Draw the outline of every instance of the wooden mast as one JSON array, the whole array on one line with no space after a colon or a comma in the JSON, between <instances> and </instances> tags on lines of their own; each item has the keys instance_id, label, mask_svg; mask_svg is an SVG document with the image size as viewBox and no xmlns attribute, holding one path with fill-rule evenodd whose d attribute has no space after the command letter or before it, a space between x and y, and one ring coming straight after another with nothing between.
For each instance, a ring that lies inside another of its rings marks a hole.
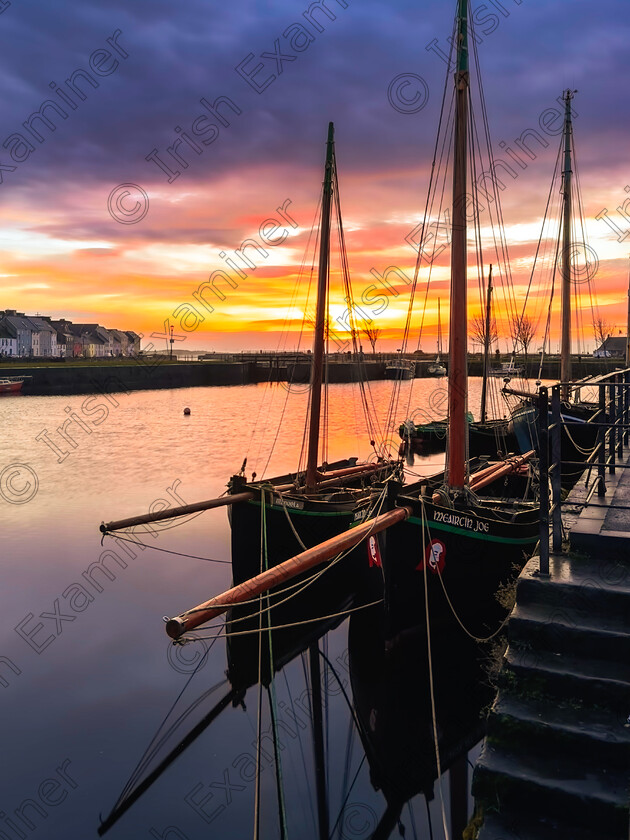
<instances>
[{"instance_id":1,"label":"wooden mast","mask_svg":"<svg viewBox=\"0 0 630 840\"><path fill-rule=\"evenodd\" d=\"M628 285L628 294L627 325L626 348L626 367L630 369L630 272L629 270Z\"/></svg>"},{"instance_id":2,"label":"wooden mast","mask_svg":"<svg viewBox=\"0 0 630 840\"><path fill-rule=\"evenodd\" d=\"M318 274L317 303L311 379L311 406L309 424L306 481L307 490L314 490L317 484L317 467L321 406L321 394L323 375L323 369L329 258L330 224L332 189L332 177L334 161L334 125L330 121L328 129L327 147L322 202L320 234L320 248Z\"/></svg>"},{"instance_id":3,"label":"wooden mast","mask_svg":"<svg viewBox=\"0 0 630 840\"><path fill-rule=\"evenodd\" d=\"M574 91L568 89L562 94L565 105L564 138L563 189L562 242L562 285L561 308L561 367L560 378L561 382L568 383L572 379L571 362L571 304L572 216L571 186L572 174L571 150L572 144L571 101L574 95ZM562 400L568 400L570 395L570 387L567 385L562 388Z\"/></svg>"},{"instance_id":4,"label":"wooden mast","mask_svg":"<svg viewBox=\"0 0 630 840\"><path fill-rule=\"evenodd\" d=\"M490 330L491 316L492 272L492 263L489 268L488 286L487 291L485 320L484 331L484 343L483 374L481 404L481 423L486 423L486 417L487 385L489 370Z\"/></svg>"},{"instance_id":5,"label":"wooden mast","mask_svg":"<svg viewBox=\"0 0 630 840\"><path fill-rule=\"evenodd\" d=\"M437 361L440 362L442 351L442 344L441 323L441 319L440 298L438 298L438 326L437 349Z\"/></svg>"},{"instance_id":6,"label":"wooden mast","mask_svg":"<svg viewBox=\"0 0 630 840\"><path fill-rule=\"evenodd\" d=\"M468 65L467 20L467 0L459 0L456 38L457 62L455 75L456 103L454 138L454 156L451 263L448 393L449 403L448 469L448 484L451 491L464 488L466 473L466 425L465 420L467 397L467 226L466 222L467 184L467 134L469 74Z\"/></svg>"}]
</instances>

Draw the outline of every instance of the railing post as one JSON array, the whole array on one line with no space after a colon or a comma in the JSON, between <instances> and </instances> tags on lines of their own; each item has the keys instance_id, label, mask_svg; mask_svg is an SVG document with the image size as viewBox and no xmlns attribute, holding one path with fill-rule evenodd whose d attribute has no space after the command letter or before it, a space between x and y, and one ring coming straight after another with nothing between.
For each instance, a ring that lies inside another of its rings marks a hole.
<instances>
[{"instance_id":1,"label":"railing post","mask_svg":"<svg viewBox=\"0 0 630 840\"><path fill-rule=\"evenodd\" d=\"M623 374L624 386L623 390L624 396L623 398L624 402L624 427L623 438L626 448L630 443L630 429L628 428L630 417L630 370L627 369Z\"/></svg>"},{"instance_id":2,"label":"railing post","mask_svg":"<svg viewBox=\"0 0 630 840\"><path fill-rule=\"evenodd\" d=\"M607 419L606 408L606 384L598 384L599 398L599 413L598 411L599 422L597 438L598 448L598 497L604 497L606 493L606 486L605 479L606 473L605 469L606 455L606 439L607 431L605 425Z\"/></svg>"},{"instance_id":3,"label":"railing post","mask_svg":"<svg viewBox=\"0 0 630 840\"><path fill-rule=\"evenodd\" d=\"M551 516L552 530L552 547L554 552L561 552L562 548L561 492L562 465L561 456L561 440L562 426L560 392L560 385L554 385L552 389L551 414L552 425L550 436L550 452L549 471L551 479L552 494L551 498L552 504Z\"/></svg>"},{"instance_id":4,"label":"railing post","mask_svg":"<svg viewBox=\"0 0 630 840\"><path fill-rule=\"evenodd\" d=\"M540 486L540 550L540 563L539 574L549 576L549 447L548 414L548 388L543 386L539 388L538 411L539 462Z\"/></svg>"},{"instance_id":5,"label":"railing post","mask_svg":"<svg viewBox=\"0 0 630 840\"><path fill-rule=\"evenodd\" d=\"M609 395L609 405L608 409L609 413L608 445L609 467L609 475L615 475L615 459L616 449L615 444L616 422L616 411L615 390L614 383L610 383L607 388Z\"/></svg>"},{"instance_id":6,"label":"railing post","mask_svg":"<svg viewBox=\"0 0 630 840\"><path fill-rule=\"evenodd\" d=\"M622 388L623 376L618 373L615 377L616 409L616 414L618 426L616 431L617 451L617 459L621 464L623 461L623 426L624 420L623 397L623 386Z\"/></svg>"}]
</instances>

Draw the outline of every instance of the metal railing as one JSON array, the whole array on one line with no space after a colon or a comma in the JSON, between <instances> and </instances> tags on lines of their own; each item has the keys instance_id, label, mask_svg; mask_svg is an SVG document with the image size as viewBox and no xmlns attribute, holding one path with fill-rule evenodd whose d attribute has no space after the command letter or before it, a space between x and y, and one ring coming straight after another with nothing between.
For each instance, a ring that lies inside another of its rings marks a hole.
<instances>
[{"instance_id":1,"label":"metal railing","mask_svg":"<svg viewBox=\"0 0 630 840\"><path fill-rule=\"evenodd\" d=\"M630 368L598 377L595 382L573 383L560 383L550 388L540 387L538 394L537 432L539 445L540 501L540 575L549 575L550 535L553 554L562 551L562 504L576 505L575 500L562 501L562 485L563 471L580 472L588 471L586 482L587 494L579 503L588 506L596 490L599 499L606 496L606 475L614 475L617 469L629 467L630 463L624 462L625 450L630 446ZM571 431L584 426L595 429L594 446L584 450L584 460L567 460L562 458L563 441L567 441L578 451ZM579 396L583 388L598 389L597 401L586 405L575 402L567 407L560 399L566 388L573 388ZM586 421L575 416L576 411L590 415ZM596 507L608 507L600 504Z\"/></svg>"}]
</instances>

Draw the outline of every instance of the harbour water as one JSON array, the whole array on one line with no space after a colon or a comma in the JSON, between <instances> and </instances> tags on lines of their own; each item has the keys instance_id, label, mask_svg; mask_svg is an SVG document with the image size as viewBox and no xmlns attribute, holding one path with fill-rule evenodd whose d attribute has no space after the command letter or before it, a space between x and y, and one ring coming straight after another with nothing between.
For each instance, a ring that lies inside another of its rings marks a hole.
<instances>
[{"instance_id":1,"label":"harbour water","mask_svg":"<svg viewBox=\"0 0 630 840\"><path fill-rule=\"evenodd\" d=\"M230 586L229 530L225 508L135 534L148 547L100 537L100 522L217 496L247 456L246 474L273 475L294 469L302 441L307 394L302 386L260 385L149 391L88 397L19 397L0 400L3 435L0 486L3 536L2 641L0 648L0 693L3 703L3 746L0 838L95 838L100 814L105 817L176 699L183 693L168 721L172 724L190 704L224 679L226 646L222 638L180 648L169 644L161 621ZM246 696L246 709L229 707L111 831L111 838L242 838L254 833L257 689ZM385 808L382 796L371 787L367 764L340 686L330 674L327 707L327 771L332 837L368 838ZM276 679L276 706L284 711L284 741L280 747L288 836L317 837L311 742L304 709L305 671L300 657ZM352 455L368 458L373 450L365 433L356 385L339 384L329 387L329 460ZM402 382L397 422L421 408L437 419L445 415L445 380ZM279 837L273 752L266 739L261 768L261 837ZM349 695L346 622L321 643ZM228 688L221 685L180 720L181 725L162 744L157 759L199 720ZM425 803L417 796L411 810L402 811L408 837L427 835ZM390 401L392 382L371 382L372 413L383 423ZM435 473L443 455L416 461L415 473ZM441 836L441 801L438 789L431 810L436 838ZM479 379L470 381L470 409L478 415ZM399 436L390 428L388 435L396 449ZM275 437L272 461L265 463Z\"/></svg>"}]
</instances>

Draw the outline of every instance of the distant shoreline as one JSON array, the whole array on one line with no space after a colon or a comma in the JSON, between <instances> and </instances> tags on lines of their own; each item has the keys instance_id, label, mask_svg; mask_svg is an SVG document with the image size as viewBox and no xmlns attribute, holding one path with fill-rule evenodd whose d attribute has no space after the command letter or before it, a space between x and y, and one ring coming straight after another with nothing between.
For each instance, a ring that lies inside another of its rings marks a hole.
<instances>
[{"instance_id":1,"label":"distant shoreline","mask_svg":"<svg viewBox=\"0 0 630 840\"><path fill-rule=\"evenodd\" d=\"M23 387L23 395L67 395L123 392L168 388L240 385L269 381L305 384L309 381L309 358L307 354L274 355L270 354L217 354L217 361L177 362L161 357L138 357L132 360L72 361L51 363L40 360L24 363L0 363L0 376L29 376ZM573 364L573 374L576 379L592 374L606 373L624 365L623 360L575 356ZM358 381L358 367L354 362L336 357L329 366L329 382L334 383ZM383 379L386 362L385 356L366 354L363 365L364 377L369 380ZM559 375L559 361L556 356L545 360L541 376L546 379L557 379ZM428 354L416 359L416 377L423 377L434 358ZM469 376L482 375L482 364L479 356L470 356L469 361ZM535 380L538 376L539 359L529 357L527 366L529 377ZM515 363L523 364L524 359L518 358ZM386 354L392 359L396 354ZM493 368L499 363L493 361Z\"/></svg>"}]
</instances>

